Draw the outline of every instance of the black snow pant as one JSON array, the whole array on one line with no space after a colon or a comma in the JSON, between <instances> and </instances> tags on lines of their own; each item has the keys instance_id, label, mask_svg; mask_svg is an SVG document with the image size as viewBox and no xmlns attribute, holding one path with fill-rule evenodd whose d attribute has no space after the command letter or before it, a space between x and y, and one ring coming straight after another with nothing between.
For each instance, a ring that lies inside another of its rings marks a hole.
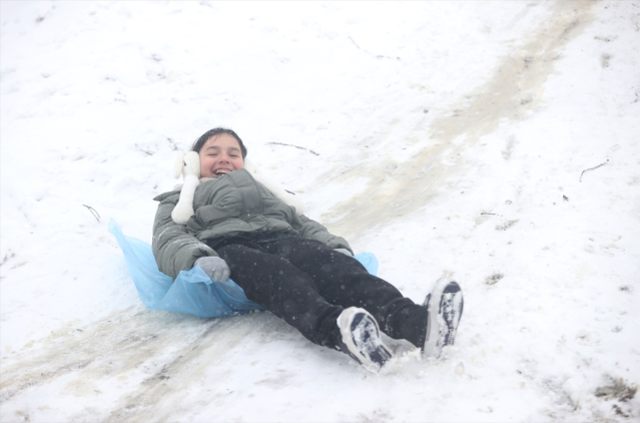
<instances>
[{"instance_id":1,"label":"black snow pant","mask_svg":"<svg viewBox=\"0 0 640 423\"><path fill-rule=\"evenodd\" d=\"M340 345L340 331L337 325L337 318L344 309L353 306L364 308L376 319L382 331L393 339L405 339L417 346L423 346L427 322L426 310L401 294L393 285L369 273L356 259L334 250L321 242L296 236L283 236L263 239L249 239L241 238L228 240L215 248L220 257L226 261L231 271L231 277L244 291L248 299L262 306L292 326L313 343L335 349Z\"/></svg>"}]
</instances>

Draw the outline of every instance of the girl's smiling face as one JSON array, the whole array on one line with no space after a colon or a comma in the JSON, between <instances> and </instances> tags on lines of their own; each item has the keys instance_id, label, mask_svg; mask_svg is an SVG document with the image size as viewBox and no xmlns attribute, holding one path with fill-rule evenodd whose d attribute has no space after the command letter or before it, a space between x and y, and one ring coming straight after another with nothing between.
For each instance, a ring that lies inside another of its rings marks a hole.
<instances>
[{"instance_id":1,"label":"girl's smiling face","mask_svg":"<svg viewBox=\"0 0 640 423\"><path fill-rule=\"evenodd\" d=\"M225 133L223 133L209 138L202 147L199 152L201 177L217 177L235 170L239 170L244 167L244 163L239 143L234 137Z\"/></svg>"}]
</instances>

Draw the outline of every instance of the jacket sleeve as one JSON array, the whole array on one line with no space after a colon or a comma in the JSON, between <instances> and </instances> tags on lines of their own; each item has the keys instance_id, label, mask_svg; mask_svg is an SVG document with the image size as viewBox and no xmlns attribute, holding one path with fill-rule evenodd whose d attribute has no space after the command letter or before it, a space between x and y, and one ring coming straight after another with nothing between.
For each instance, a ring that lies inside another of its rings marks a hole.
<instances>
[{"instance_id":1,"label":"jacket sleeve","mask_svg":"<svg viewBox=\"0 0 640 423\"><path fill-rule=\"evenodd\" d=\"M170 214L179 200L179 192L164 193L154 199L160 201L156 214L153 227L152 250L159 270L175 279L181 270L190 270L198 258L205 256L217 256L215 251L188 232L186 226L175 223Z\"/></svg>"},{"instance_id":2,"label":"jacket sleeve","mask_svg":"<svg viewBox=\"0 0 640 423\"><path fill-rule=\"evenodd\" d=\"M335 249L338 248L343 248L349 250L353 255L353 251L347 241L343 238L332 234L321 224L303 215L296 215L299 221L299 225L293 225L294 228L305 238L317 240L326 244L330 247Z\"/></svg>"}]
</instances>

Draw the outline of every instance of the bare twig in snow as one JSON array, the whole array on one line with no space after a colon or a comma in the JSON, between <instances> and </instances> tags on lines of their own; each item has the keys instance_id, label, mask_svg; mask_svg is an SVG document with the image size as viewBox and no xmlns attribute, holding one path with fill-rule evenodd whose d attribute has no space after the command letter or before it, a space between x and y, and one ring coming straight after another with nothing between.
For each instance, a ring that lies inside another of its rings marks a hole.
<instances>
[{"instance_id":1,"label":"bare twig in snow","mask_svg":"<svg viewBox=\"0 0 640 423\"><path fill-rule=\"evenodd\" d=\"M317 156L319 156L319 153L316 152L307 148L295 145L277 142L268 142L267 144L275 145L288 146L294 147L300 149L308 151L313 154Z\"/></svg>"},{"instance_id":2,"label":"bare twig in snow","mask_svg":"<svg viewBox=\"0 0 640 423\"><path fill-rule=\"evenodd\" d=\"M370 52L362 48L355 42L351 36L349 36L349 38L357 48L364 52L377 58L382 58L393 59L395 58L387 56L381 55L377 55ZM397 57L394 59L399 60L400 60L400 57Z\"/></svg>"},{"instance_id":3,"label":"bare twig in snow","mask_svg":"<svg viewBox=\"0 0 640 423\"><path fill-rule=\"evenodd\" d=\"M582 180L582 178L585 172L591 171L599 168L603 166L607 163L608 163L609 159L606 160L606 161L594 167L583 170L580 177L580 183Z\"/></svg>"},{"instance_id":4,"label":"bare twig in snow","mask_svg":"<svg viewBox=\"0 0 640 423\"><path fill-rule=\"evenodd\" d=\"M154 152L147 150L146 150L141 147L136 143L137 144L134 144L136 148L140 151L141 151L146 154L151 156L155 153Z\"/></svg>"},{"instance_id":5,"label":"bare twig in snow","mask_svg":"<svg viewBox=\"0 0 640 423\"><path fill-rule=\"evenodd\" d=\"M92 207L84 204L81 204L89 210L96 219L99 223L100 221L100 216L98 212Z\"/></svg>"}]
</instances>

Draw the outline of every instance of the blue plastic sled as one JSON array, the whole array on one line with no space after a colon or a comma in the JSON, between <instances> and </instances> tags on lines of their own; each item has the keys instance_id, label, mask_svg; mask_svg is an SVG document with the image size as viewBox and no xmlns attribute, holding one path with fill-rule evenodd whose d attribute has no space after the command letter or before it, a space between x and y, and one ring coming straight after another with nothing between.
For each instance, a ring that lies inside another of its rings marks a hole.
<instances>
[{"instance_id":1,"label":"blue plastic sled","mask_svg":"<svg viewBox=\"0 0 640 423\"><path fill-rule=\"evenodd\" d=\"M175 281L169 276L159 271L150 245L138 239L124 235L116 222L111 218L108 229L115 237L124 254L129 271L137 289L140 298L146 307L151 310L164 310L185 313L203 317L219 317L242 314L257 310L263 310L263 307L247 299L242 288L230 279L221 283L212 281L201 268L197 266L187 271L181 271ZM378 263L375 255L368 253L361 253L354 257L365 266L368 272L375 275L378 269Z\"/></svg>"}]
</instances>

